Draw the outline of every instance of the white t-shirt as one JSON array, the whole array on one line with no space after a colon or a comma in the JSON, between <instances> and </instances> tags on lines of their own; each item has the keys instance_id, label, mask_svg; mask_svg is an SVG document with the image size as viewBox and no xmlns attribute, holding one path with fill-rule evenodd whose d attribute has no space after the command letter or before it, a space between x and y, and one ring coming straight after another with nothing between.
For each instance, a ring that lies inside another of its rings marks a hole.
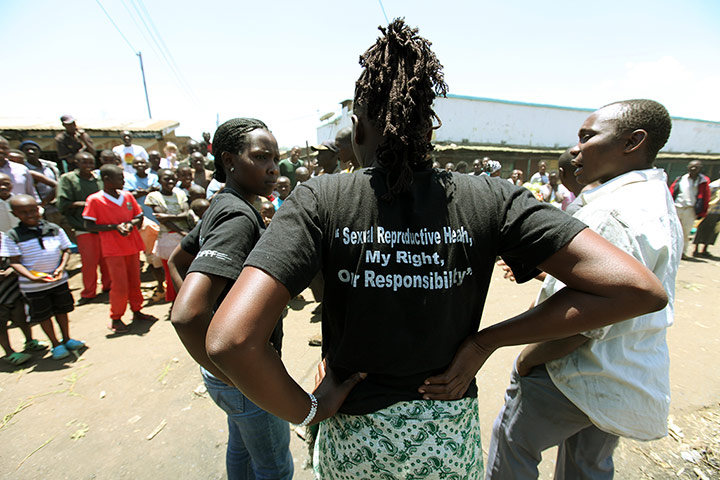
<instances>
[{"instance_id":1,"label":"white t-shirt","mask_svg":"<svg viewBox=\"0 0 720 480\"><path fill-rule=\"evenodd\" d=\"M132 164L135 158L141 158L147 161L149 158L145 149L141 146L132 144L131 146L119 145L113 148L112 151L121 156L123 168L128 173L134 174L135 170Z\"/></svg>"}]
</instances>

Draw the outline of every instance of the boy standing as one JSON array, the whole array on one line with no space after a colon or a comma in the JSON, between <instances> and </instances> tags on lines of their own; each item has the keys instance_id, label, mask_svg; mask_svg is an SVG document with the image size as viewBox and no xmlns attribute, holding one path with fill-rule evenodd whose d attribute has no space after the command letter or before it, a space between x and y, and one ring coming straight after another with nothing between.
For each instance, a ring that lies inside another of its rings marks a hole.
<instances>
[{"instance_id":1,"label":"boy standing","mask_svg":"<svg viewBox=\"0 0 720 480\"><path fill-rule=\"evenodd\" d=\"M100 240L98 234L86 230L82 215L87 199L90 195L102 190L102 183L93 173L95 162L94 156L87 152L81 152L75 155L73 163L78 168L61 176L57 189L57 205L59 210L65 217L70 226L75 230L76 241L82 262L81 270L83 282L83 289L77 305L83 305L89 303L95 299L97 294L97 271L99 265L102 276L102 291L110 291L110 276L105 263L102 258Z\"/></svg>"},{"instance_id":2,"label":"boy standing","mask_svg":"<svg viewBox=\"0 0 720 480\"><path fill-rule=\"evenodd\" d=\"M612 478L614 472L612 456L620 435L644 441L666 436L670 395L669 380L669 358L665 329L672 325L675 279L682 251L682 231L662 170L651 168L657 154L670 135L671 119L663 106L651 100L629 100L608 105L593 113L580 128L578 145L572 149L578 182L585 185L599 180L602 185L580 195L583 206L575 215L603 237L639 260L655 274L662 283L669 300L667 306L662 310L564 339L527 346L518 357L505 398L505 404L495 422L489 450L486 479L535 479L541 451L559 444L555 478ZM536 303L544 301L565 286L548 274Z\"/></svg>"},{"instance_id":3,"label":"boy standing","mask_svg":"<svg viewBox=\"0 0 720 480\"><path fill-rule=\"evenodd\" d=\"M28 304L31 321L39 323L52 343L52 358L57 360L67 357L70 350L78 350L84 346L84 342L72 339L69 333L68 313L74 309L74 301L67 284L68 278L65 268L69 255L69 250L72 244L63 230L58 226L41 219L36 199L30 195L21 194L13 196L10 202L13 214L20 220L19 224L4 236L0 250L0 256L9 258L11 266L19 276L19 286ZM53 314L61 331L63 342L58 342L51 320Z\"/></svg>"},{"instance_id":4,"label":"boy standing","mask_svg":"<svg viewBox=\"0 0 720 480\"><path fill-rule=\"evenodd\" d=\"M143 217L142 211L132 195L123 190L124 182L123 170L119 166L107 164L102 166L100 170L103 183L103 190L89 196L82 214L85 220L86 230L98 232L102 246L103 256L107 264L112 282L110 291L111 323L108 328L115 333L126 333L129 329L121 320L129 301L133 314L133 321L140 320L152 321L156 318L141 312L143 298L140 288L140 275L139 252L144 250L144 244L136 227L142 223Z\"/></svg>"}]
</instances>

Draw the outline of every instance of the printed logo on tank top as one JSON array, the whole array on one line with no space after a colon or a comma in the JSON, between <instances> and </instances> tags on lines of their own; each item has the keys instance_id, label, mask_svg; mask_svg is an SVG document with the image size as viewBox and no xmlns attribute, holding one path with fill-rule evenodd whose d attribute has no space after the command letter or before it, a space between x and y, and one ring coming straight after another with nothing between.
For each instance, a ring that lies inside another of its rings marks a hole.
<instances>
[{"instance_id":1,"label":"printed logo on tank top","mask_svg":"<svg viewBox=\"0 0 720 480\"><path fill-rule=\"evenodd\" d=\"M346 246L365 246L360 266L355 272L344 269L338 270L337 275L340 282L349 284L355 288L359 287L397 290L403 289L444 290L461 286L466 279L473 274L472 267L462 268L450 267L447 263L445 256L437 251L440 246L459 246L473 247L474 241L464 226L457 228L446 226L438 230L422 229L388 230L381 226L375 226L365 230L353 230L349 227L337 228L333 236ZM413 273L400 273L399 268L407 272L408 267Z\"/></svg>"}]
</instances>

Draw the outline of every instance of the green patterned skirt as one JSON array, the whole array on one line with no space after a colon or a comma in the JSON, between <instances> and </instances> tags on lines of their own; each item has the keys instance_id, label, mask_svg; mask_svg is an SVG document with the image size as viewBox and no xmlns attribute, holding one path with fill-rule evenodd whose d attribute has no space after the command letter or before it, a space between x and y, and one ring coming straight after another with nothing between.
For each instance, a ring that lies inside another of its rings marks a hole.
<instances>
[{"instance_id":1,"label":"green patterned skirt","mask_svg":"<svg viewBox=\"0 0 720 480\"><path fill-rule=\"evenodd\" d=\"M424 400L401 402L367 415L355 415L337 414L321 423L315 447L313 461L316 478L326 480L391 479L413 480L428 479L480 479L484 476L477 398L466 398L456 401L436 401Z\"/></svg>"}]
</instances>

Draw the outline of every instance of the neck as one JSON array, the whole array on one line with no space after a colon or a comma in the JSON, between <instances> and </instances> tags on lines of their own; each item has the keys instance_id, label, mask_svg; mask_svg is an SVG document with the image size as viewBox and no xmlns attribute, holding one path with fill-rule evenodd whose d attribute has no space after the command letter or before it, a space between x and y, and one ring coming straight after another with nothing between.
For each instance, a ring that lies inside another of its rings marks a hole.
<instances>
[{"instance_id":1,"label":"neck","mask_svg":"<svg viewBox=\"0 0 720 480\"><path fill-rule=\"evenodd\" d=\"M116 189L108 187L104 187L103 191L109 195L113 196L113 197L117 198L121 195L120 194Z\"/></svg>"},{"instance_id":2,"label":"neck","mask_svg":"<svg viewBox=\"0 0 720 480\"><path fill-rule=\"evenodd\" d=\"M92 171L77 170L78 174L81 178L88 179L90 179L92 176Z\"/></svg>"},{"instance_id":3,"label":"neck","mask_svg":"<svg viewBox=\"0 0 720 480\"><path fill-rule=\"evenodd\" d=\"M161 188L161 194L167 196L172 194L172 190L168 190L164 188Z\"/></svg>"},{"instance_id":4,"label":"neck","mask_svg":"<svg viewBox=\"0 0 720 480\"><path fill-rule=\"evenodd\" d=\"M234 179L228 178L226 184L226 186L237 192L247 201L252 205L256 199L258 195L254 193L248 191L239 185Z\"/></svg>"},{"instance_id":5,"label":"neck","mask_svg":"<svg viewBox=\"0 0 720 480\"><path fill-rule=\"evenodd\" d=\"M140 178L146 178L147 176L147 172L145 171L139 172L141 171L136 171L136 175Z\"/></svg>"},{"instance_id":6,"label":"neck","mask_svg":"<svg viewBox=\"0 0 720 480\"><path fill-rule=\"evenodd\" d=\"M41 166L41 162L40 162L39 158L33 159L29 158L27 159L28 163L29 163L34 166Z\"/></svg>"},{"instance_id":7,"label":"neck","mask_svg":"<svg viewBox=\"0 0 720 480\"><path fill-rule=\"evenodd\" d=\"M0 167L4 167L8 162L8 160L2 157L0 157Z\"/></svg>"}]
</instances>

